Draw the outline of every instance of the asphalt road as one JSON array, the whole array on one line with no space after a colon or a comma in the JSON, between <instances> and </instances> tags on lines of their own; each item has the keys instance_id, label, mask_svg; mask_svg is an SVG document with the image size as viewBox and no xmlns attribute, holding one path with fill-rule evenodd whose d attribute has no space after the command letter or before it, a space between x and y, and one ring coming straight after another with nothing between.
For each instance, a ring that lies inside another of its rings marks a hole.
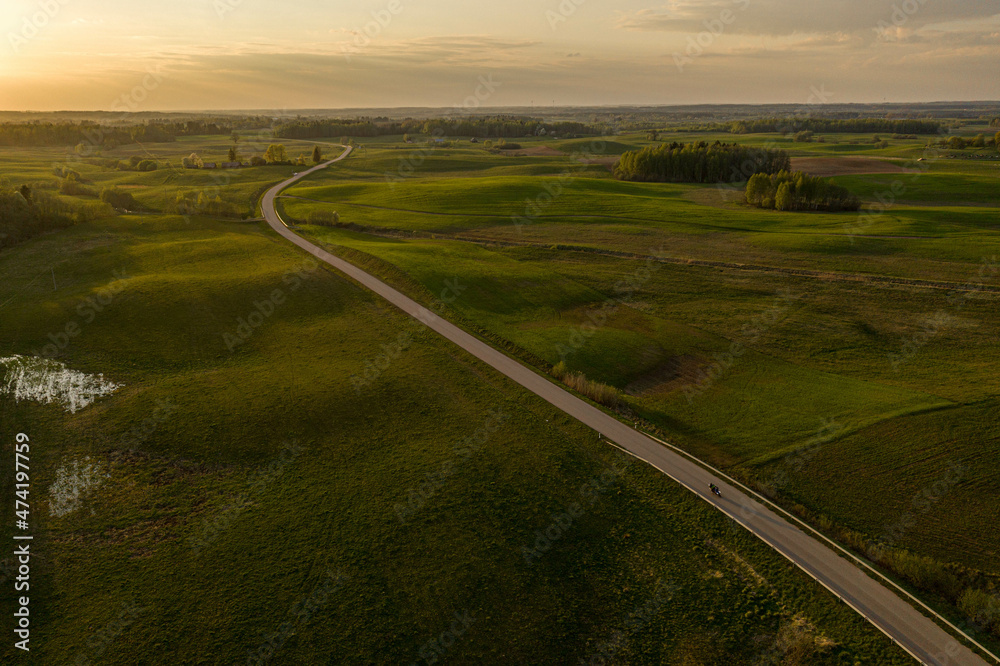
<instances>
[{"instance_id":1,"label":"asphalt road","mask_svg":"<svg viewBox=\"0 0 1000 666\"><path fill-rule=\"evenodd\" d=\"M274 199L280 191L305 176L347 157L352 150L348 147L340 157L304 171L272 188L262 198L262 211L269 224L276 232L322 261L337 269L525 388L596 431L633 455L653 466L708 502L753 533L803 570L862 615L920 662L938 665L982 665L987 663L895 593L865 573L856 565L742 491L720 479L707 470L573 395L551 381L459 328L357 267L324 251L287 228L276 213ZM723 493L720 500L709 491L710 482L718 485Z\"/></svg>"}]
</instances>

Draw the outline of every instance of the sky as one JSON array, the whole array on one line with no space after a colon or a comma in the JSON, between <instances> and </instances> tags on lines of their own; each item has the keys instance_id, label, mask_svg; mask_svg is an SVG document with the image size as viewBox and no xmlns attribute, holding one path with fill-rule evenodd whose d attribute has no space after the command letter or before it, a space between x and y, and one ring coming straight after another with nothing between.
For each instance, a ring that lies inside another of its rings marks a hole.
<instances>
[{"instance_id":1,"label":"sky","mask_svg":"<svg viewBox=\"0 0 1000 666\"><path fill-rule=\"evenodd\" d=\"M509 106L747 103L789 103L910 102L1000 99L1000 0L672 0L665 2L630 0L461 0L2 0L0 19L0 109L134 111L396 107L453 107L469 109Z\"/></svg>"}]
</instances>

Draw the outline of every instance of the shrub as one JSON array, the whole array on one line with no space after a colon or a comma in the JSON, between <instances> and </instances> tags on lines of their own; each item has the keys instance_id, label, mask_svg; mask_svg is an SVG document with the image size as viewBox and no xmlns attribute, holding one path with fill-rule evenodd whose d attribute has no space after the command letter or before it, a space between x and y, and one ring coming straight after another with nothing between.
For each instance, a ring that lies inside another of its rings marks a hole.
<instances>
[{"instance_id":1,"label":"shrub","mask_svg":"<svg viewBox=\"0 0 1000 666\"><path fill-rule=\"evenodd\" d=\"M339 213L335 211L320 210L311 212L308 218L308 223L310 224L322 226L334 226L340 223Z\"/></svg>"},{"instance_id":2,"label":"shrub","mask_svg":"<svg viewBox=\"0 0 1000 666\"><path fill-rule=\"evenodd\" d=\"M1000 637L1000 596L992 594L980 589L968 589L963 592L957 604L960 611L973 622L985 631L989 631Z\"/></svg>"},{"instance_id":3,"label":"shrub","mask_svg":"<svg viewBox=\"0 0 1000 666\"><path fill-rule=\"evenodd\" d=\"M116 187L110 187L102 190L100 194L100 199L116 210L123 211L135 210L139 208L138 204L131 193L122 190Z\"/></svg>"},{"instance_id":4,"label":"shrub","mask_svg":"<svg viewBox=\"0 0 1000 666\"><path fill-rule=\"evenodd\" d=\"M614 408L624 406L624 401L618 391L613 387L587 379L583 373L569 371L565 363L561 361L551 369L551 374L568 387L598 403Z\"/></svg>"}]
</instances>

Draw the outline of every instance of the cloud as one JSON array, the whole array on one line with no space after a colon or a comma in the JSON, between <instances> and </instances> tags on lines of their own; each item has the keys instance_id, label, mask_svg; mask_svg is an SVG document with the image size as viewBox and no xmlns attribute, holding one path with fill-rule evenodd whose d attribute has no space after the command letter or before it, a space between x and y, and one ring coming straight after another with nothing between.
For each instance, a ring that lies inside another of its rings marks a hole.
<instances>
[{"instance_id":1,"label":"cloud","mask_svg":"<svg viewBox=\"0 0 1000 666\"><path fill-rule=\"evenodd\" d=\"M712 0L708 2L696 2L692 0L675 0L659 7L642 9L620 15L615 26L621 29L642 31L698 32L722 21L726 31L733 34L788 35L800 33L859 32L874 35L881 25L896 27L903 25L912 30L937 23L989 19L1000 14L996 0L963 0L959 2L943 3L932 0L828 0L822 3L792 2L785 0Z\"/></svg>"}]
</instances>

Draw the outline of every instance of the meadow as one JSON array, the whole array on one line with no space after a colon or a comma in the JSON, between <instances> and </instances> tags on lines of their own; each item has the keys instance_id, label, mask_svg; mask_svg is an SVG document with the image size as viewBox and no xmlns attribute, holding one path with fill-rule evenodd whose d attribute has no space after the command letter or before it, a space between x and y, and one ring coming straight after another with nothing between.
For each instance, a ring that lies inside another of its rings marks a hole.
<instances>
[{"instance_id":1,"label":"meadow","mask_svg":"<svg viewBox=\"0 0 1000 666\"><path fill-rule=\"evenodd\" d=\"M801 143L775 136L750 135L736 140L785 148L796 158L834 169L840 156L870 160L873 173L857 173L856 162L832 179L863 198L861 213L784 213L748 208L733 187L617 182L608 171L617 153L652 142L636 133L607 140L523 139L524 150L495 156L461 140L445 147L370 144L340 169L318 174L285 191L281 211L305 235L381 274L416 297L427 298L447 274L469 288L451 307L455 319L547 372L558 364L616 390L627 417L751 483L867 555L876 546L932 559L940 576L961 579L946 592L927 584L924 591L943 604L955 603L964 585L998 589L1000 542L993 528L997 490L997 300L1000 289L1000 163L995 152L926 149L926 138L893 140L879 148L866 135L825 137L824 143ZM309 225L309 215L318 210L338 211L338 227ZM734 140L733 135L677 134L677 140ZM889 570L919 587L923 577Z\"/></svg>"},{"instance_id":2,"label":"meadow","mask_svg":"<svg viewBox=\"0 0 1000 666\"><path fill-rule=\"evenodd\" d=\"M623 458L584 428L279 239L261 221L175 215L170 209L179 191L215 189L253 218L254 194L296 169L290 166L238 170L222 186L217 172L163 168L145 173L109 171L87 162L73 166L95 186L129 186L144 210L71 226L0 251L0 356L44 356L122 386L79 412L0 394L3 447L10 456L17 431L32 438L32 663L302 663L572 663L608 658L635 663L907 663L908 658L884 636L767 547L654 470ZM554 313L578 312L601 297L601 283L585 284L566 261L577 254L518 247L496 251L458 240L401 239L341 230L310 229L326 241L384 258L430 294L455 279L470 289L454 306L462 316L548 358L547 344L565 330L550 324ZM720 334L629 307L637 317L616 327L638 349L648 339L695 354L724 343ZM889 412L917 413L942 401L920 389L873 384L868 405L856 395L829 395L830 403L876 423ZM15 185L56 186L51 166L64 161L65 151L2 149L2 170ZM608 359L584 347L572 364L611 383L636 377L639 354ZM188 154L221 152L226 142L210 137L143 149L171 163ZM751 368L774 379L798 366L754 352ZM756 454L767 449L731 431L733 453ZM363 151L339 177L368 170ZM11 497L14 477L6 470L0 486ZM6 555L0 575L10 582L12 558ZM3 607L12 606L13 590L4 584ZM852 393L866 381L842 378ZM68 477L78 492L58 495ZM8 641L2 660L16 658Z\"/></svg>"}]
</instances>

